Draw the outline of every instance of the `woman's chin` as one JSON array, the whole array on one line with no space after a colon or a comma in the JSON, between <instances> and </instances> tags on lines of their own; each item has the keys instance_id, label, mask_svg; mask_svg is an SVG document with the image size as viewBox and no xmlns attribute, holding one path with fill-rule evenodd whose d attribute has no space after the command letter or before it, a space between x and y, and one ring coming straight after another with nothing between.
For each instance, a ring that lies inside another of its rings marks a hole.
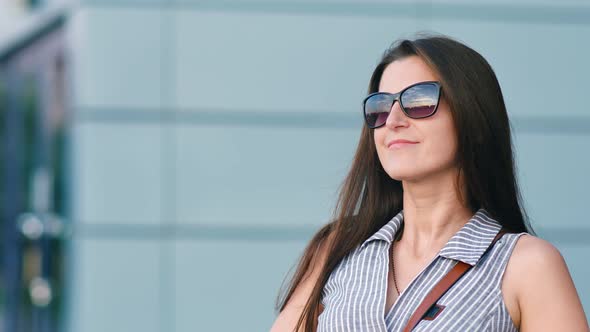
<instances>
[{"instance_id":1,"label":"woman's chin","mask_svg":"<svg viewBox=\"0 0 590 332\"><path fill-rule=\"evenodd\" d=\"M419 174L410 170L394 170L390 171L386 171L390 178L391 178L398 181L411 181L416 179L419 178Z\"/></svg>"}]
</instances>

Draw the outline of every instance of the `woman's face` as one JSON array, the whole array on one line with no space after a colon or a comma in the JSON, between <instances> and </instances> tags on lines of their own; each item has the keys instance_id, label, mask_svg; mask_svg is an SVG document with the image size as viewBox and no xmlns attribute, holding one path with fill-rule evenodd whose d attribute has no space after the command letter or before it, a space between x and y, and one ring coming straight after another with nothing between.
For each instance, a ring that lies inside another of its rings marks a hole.
<instances>
[{"instance_id":1,"label":"woman's face","mask_svg":"<svg viewBox=\"0 0 590 332\"><path fill-rule=\"evenodd\" d=\"M456 164L455 160L457 148L457 144L454 125L450 110L445 98L441 96L436 113L432 116L421 119L413 119L406 116L401 109L399 103L395 102L388 117L385 125L374 130L374 139L378 155L383 168L391 178L401 181L417 181L454 171ZM379 87L379 92L385 92L396 93L408 86L423 81L434 81L438 80L427 65L417 56L410 56L393 62L387 66L383 73ZM415 142L412 144L389 144L393 141L400 139Z\"/></svg>"}]
</instances>

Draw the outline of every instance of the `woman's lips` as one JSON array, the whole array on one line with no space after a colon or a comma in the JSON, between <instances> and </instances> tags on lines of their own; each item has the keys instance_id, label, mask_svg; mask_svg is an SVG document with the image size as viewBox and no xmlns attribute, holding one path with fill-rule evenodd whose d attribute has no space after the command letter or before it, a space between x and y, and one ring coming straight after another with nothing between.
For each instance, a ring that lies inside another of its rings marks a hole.
<instances>
[{"instance_id":1,"label":"woman's lips","mask_svg":"<svg viewBox=\"0 0 590 332\"><path fill-rule=\"evenodd\" d=\"M414 145L419 143L407 140L402 139L398 139L392 141L387 144L388 149L397 149L408 146Z\"/></svg>"}]
</instances>

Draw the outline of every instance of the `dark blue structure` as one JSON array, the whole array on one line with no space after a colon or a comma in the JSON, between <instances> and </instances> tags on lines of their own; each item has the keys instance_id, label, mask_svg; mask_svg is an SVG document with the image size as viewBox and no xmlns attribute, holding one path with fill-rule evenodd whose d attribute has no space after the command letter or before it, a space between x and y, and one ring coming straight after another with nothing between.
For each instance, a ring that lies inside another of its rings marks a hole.
<instances>
[{"instance_id":1,"label":"dark blue structure","mask_svg":"<svg viewBox=\"0 0 590 332\"><path fill-rule=\"evenodd\" d=\"M65 32L66 12L64 8L51 9L23 21L23 30L0 44L0 194L0 233L1 239L0 258L1 272L0 313L3 317L1 330L8 332L48 332L60 330L59 326L61 285L63 281L61 251L66 210L64 171L65 145L67 130L67 49L65 45Z\"/></svg>"}]
</instances>

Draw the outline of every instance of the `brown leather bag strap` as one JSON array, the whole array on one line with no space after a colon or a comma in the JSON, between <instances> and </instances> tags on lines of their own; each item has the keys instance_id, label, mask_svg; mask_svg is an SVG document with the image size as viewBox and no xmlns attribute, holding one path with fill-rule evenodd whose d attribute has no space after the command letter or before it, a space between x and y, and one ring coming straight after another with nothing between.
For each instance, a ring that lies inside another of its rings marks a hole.
<instances>
[{"instance_id":1,"label":"brown leather bag strap","mask_svg":"<svg viewBox=\"0 0 590 332\"><path fill-rule=\"evenodd\" d=\"M410 332L422 319L426 313L447 290L469 270L472 266L463 262L458 261L456 265L436 284L416 310L409 320L403 331L406 332ZM508 231L504 229L501 229L485 251L482 256L490 250L494 246L495 242L501 238Z\"/></svg>"}]
</instances>

